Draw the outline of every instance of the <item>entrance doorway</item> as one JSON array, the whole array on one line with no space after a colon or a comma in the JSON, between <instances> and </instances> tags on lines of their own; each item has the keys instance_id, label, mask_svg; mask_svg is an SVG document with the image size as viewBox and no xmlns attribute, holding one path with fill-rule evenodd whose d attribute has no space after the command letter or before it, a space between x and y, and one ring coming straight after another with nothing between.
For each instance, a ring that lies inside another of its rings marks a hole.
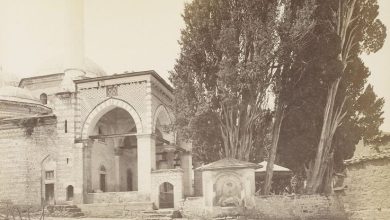
<instances>
[{"instance_id":1,"label":"entrance doorway","mask_svg":"<svg viewBox=\"0 0 390 220\"><path fill-rule=\"evenodd\" d=\"M132 182L133 181L131 169L128 169L127 172L127 191L133 191L133 187Z\"/></svg>"},{"instance_id":2,"label":"entrance doorway","mask_svg":"<svg viewBox=\"0 0 390 220\"><path fill-rule=\"evenodd\" d=\"M67 188L66 200L68 201L72 201L73 199L74 190L72 185L69 185Z\"/></svg>"},{"instance_id":3,"label":"entrance doorway","mask_svg":"<svg viewBox=\"0 0 390 220\"><path fill-rule=\"evenodd\" d=\"M159 188L159 208L174 208L174 186L171 184L167 182L165 182L161 184Z\"/></svg>"},{"instance_id":4,"label":"entrance doorway","mask_svg":"<svg viewBox=\"0 0 390 220\"><path fill-rule=\"evenodd\" d=\"M106 192L106 174L100 174L100 189L102 192Z\"/></svg>"},{"instance_id":5,"label":"entrance doorway","mask_svg":"<svg viewBox=\"0 0 390 220\"><path fill-rule=\"evenodd\" d=\"M54 184L45 184L45 199L47 204L54 205Z\"/></svg>"}]
</instances>

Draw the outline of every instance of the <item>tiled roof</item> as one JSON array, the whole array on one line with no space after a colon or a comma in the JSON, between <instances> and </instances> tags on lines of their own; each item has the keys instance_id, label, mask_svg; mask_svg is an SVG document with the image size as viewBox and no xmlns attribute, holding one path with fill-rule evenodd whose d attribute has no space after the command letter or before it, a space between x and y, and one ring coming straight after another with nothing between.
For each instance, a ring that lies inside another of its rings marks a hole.
<instances>
[{"instance_id":1,"label":"tiled roof","mask_svg":"<svg viewBox=\"0 0 390 220\"><path fill-rule=\"evenodd\" d=\"M239 168L257 168L261 166L259 165L254 163L243 161L238 160L233 158L226 158L219 160L202 166L196 169L201 170L215 170L220 169Z\"/></svg>"},{"instance_id":2,"label":"tiled roof","mask_svg":"<svg viewBox=\"0 0 390 220\"><path fill-rule=\"evenodd\" d=\"M273 169L274 172L291 172L291 170L287 168L274 164ZM267 162L268 161L264 161L258 164L262 166L254 171L256 172L266 172Z\"/></svg>"},{"instance_id":3,"label":"tiled roof","mask_svg":"<svg viewBox=\"0 0 390 220\"><path fill-rule=\"evenodd\" d=\"M364 162L368 161L384 159L390 159L390 152L381 152L383 153L379 153L367 156L362 156L358 158L354 158L347 160L344 161L345 166L346 165L350 165Z\"/></svg>"}]
</instances>

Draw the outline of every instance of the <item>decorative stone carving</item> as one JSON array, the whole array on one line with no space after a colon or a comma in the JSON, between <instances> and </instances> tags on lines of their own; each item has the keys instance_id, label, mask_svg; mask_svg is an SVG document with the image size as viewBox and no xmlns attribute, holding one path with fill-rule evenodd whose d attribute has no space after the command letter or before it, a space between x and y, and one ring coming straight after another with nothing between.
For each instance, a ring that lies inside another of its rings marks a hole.
<instances>
[{"instance_id":1,"label":"decorative stone carving","mask_svg":"<svg viewBox=\"0 0 390 220\"><path fill-rule=\"evenodd\" d=\"M223 174L216 180L215 185L215 192L214 205L225 207L232 206L237 206L241 205L241 197L242 185L240 179L232 174Z\"/></svg>"}]
</instances>

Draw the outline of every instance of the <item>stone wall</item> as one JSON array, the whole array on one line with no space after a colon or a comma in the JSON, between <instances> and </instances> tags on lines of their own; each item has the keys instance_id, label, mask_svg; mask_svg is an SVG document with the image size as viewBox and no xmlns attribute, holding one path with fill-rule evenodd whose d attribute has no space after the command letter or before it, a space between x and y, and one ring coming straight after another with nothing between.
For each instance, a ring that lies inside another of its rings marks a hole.
<instances>
[{"instance_id":1,"label":"stone wall","mask_svg":"<svg viewBox=\"0 0 390 220\"><path fill-rule=\"evenodd\" d=\"M149 196L147 196L135 191L131 191L133 192L115 192L95 193L88 193L87 196L87 203L121 203L138 202L142 202L149 201Z\"/></svg>"},{"instance_id":2,"label":"stone wall","mask_svg":"<svg viewBox=\"0 0 390 220\"><path fill-rule=\"evenodd\" d=\"M1 166L0 177L0 200L9 200L17 204L40 204L41 200L41 181L42 171L41 163L44 158L49 155L54 159L57 160L59 153L57 149L57 143L56 121L51 117L40 118L40 122L34 125L32 133L27 136L25 127L21 126L16 126L0 129L0 162ZM57 173L54 178L57 178ZM56 188L55 191L60 190Z\"/></svg>"},{"instance_id":3,"label":"stone wall","mask_svg":"<svg viewBox=\"0 0 390 220\"><path fill-rule=\"evenodd\" d=\"M89 171L91 174L91 182L92 192L96 192L100 190L100 170L103 165L106 170L105 175L106 173L106 191L108 192L115 191L116 187L116 181L115 177L116 173L114 161L115 158L114 153L114 148L112 145L95 140L91 149L91 170Z\"/></svg>"},{"instance_id":4,"label":"stone wall","mask_svg":"<svg viewBox=\"0 0 390 220\"><path fill-rule=\"evenodd\" d=\"M350 213L352 219L390 219L390 192L389 188L390 184L390 158L386 157L370 160L362 160L347 165L347 177L344 183L348 187L345 191L345 195L344 199L346 211Z\"/></svg>"},{"instance_id":5,"label":"stone wall","mask_svg":"<svg viewBox=\"0 0 390 220\"><path fill-rule=\"evenodd\" d=\"M251 209L224 207L214 207L211 209L205 209L203 205L203 197L187 197L182 203L181 211L184 216L191 219L210 219L211 217L234 216L246 216L255 219L333 219L346 219L346 218L341 199L335 196L329 197L314 195L304 195L300 196L279 196L255 197L255 208Z\"/></svg>"}]
</instances>

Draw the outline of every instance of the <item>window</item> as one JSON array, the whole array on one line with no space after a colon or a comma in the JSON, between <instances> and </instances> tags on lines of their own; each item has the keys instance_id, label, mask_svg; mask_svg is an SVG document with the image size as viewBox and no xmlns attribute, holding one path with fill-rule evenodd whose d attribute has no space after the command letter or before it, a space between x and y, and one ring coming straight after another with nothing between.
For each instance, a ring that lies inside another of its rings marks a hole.
<instances>
[{"instance_id":1,"label":"window","mask_svg":"<svg viewBox=\"0 0 390 220\"><path fill-rule=\"evenodd\" d=\"M66 119L64 123L64 128L66 134L68 132L67 125L67 121Z\"/></svg>"},{"instance_id":2,"label":"window","mask_svg":"<svg viewBox=\"0 0 390 220\"><path fill-rule=\"evenodd\" d=\"M43 93L40 95L40 100L42 104L46 105L47 103L47 94Z\"/></svg>"},{"instance_id":3,"label":"window","mask_svg":"<svg viewBox=\"0 0 390 220\"><path fill-rule=\"evenodd\" d=\"M45 174L46 179L49 180L54 179L54 171L46 171Z\"/></svg>"}]
</instances>

